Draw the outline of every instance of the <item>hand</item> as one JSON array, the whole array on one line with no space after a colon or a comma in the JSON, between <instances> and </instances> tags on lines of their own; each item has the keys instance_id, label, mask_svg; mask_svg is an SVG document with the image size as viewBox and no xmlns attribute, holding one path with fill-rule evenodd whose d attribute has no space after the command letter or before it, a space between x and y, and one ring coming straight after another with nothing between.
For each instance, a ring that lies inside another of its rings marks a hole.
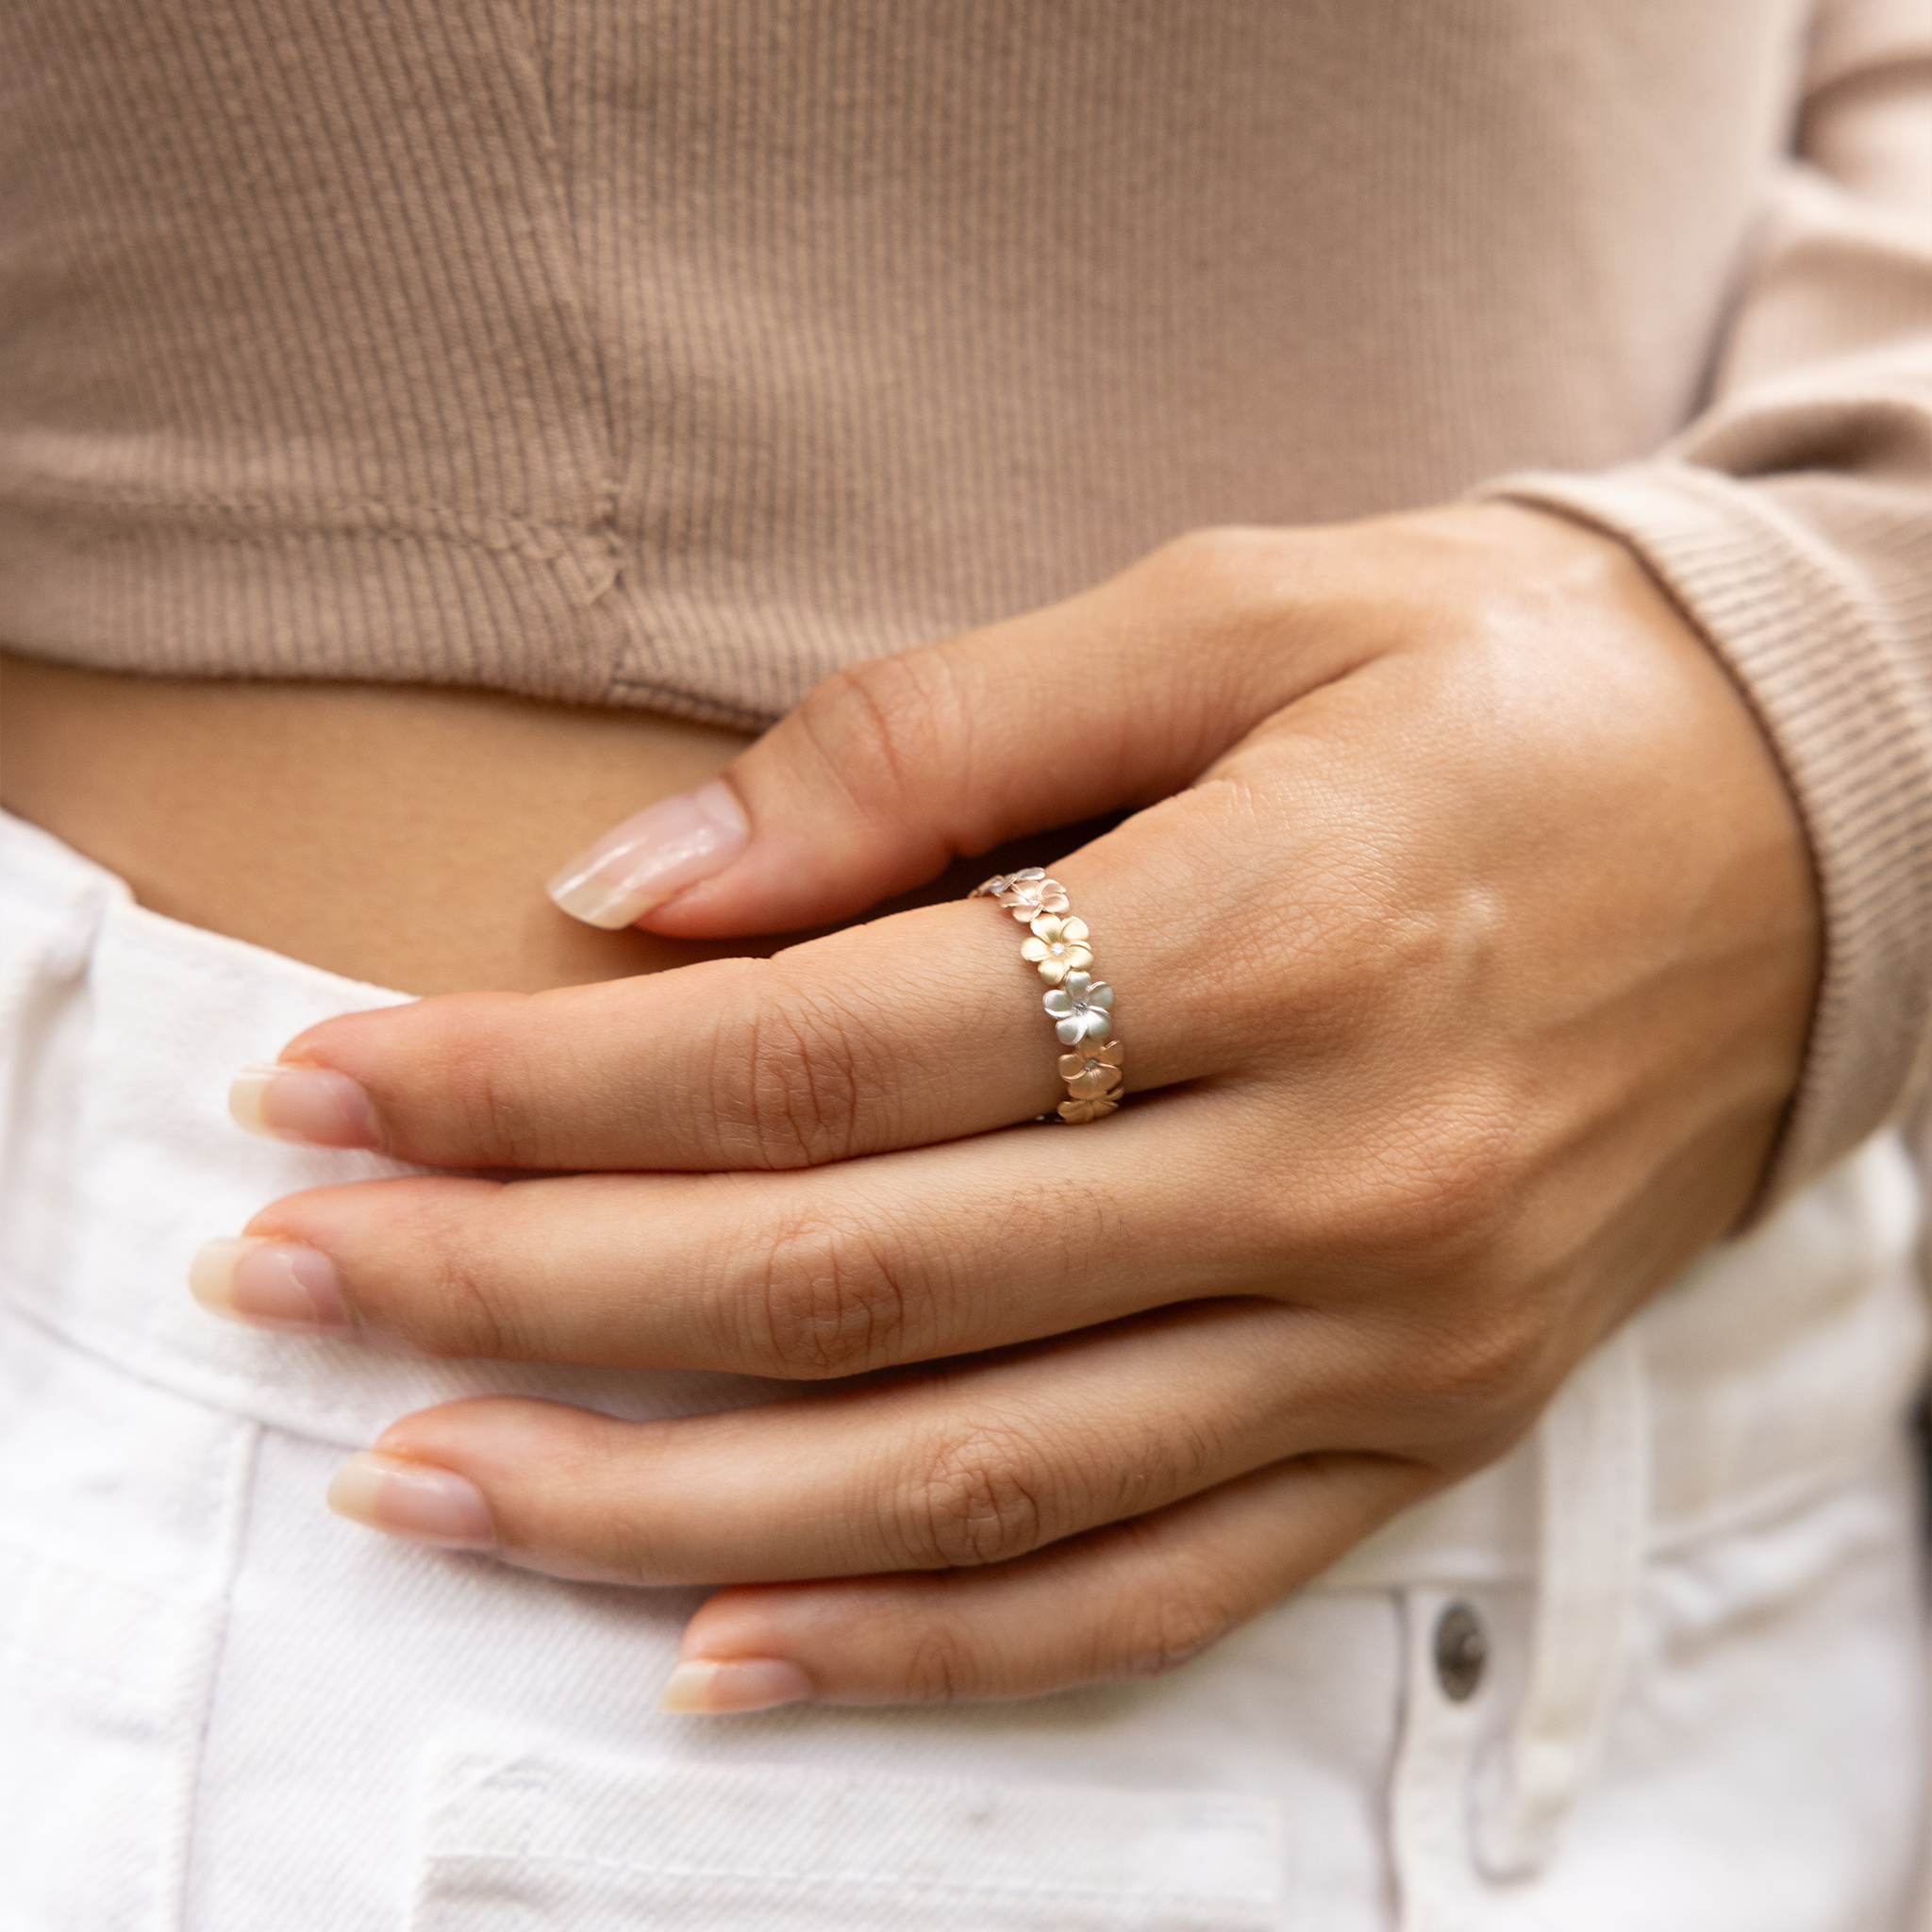
<instances>
[{"instance_id":1,"label":"hand","mask_svg":"<svg viewBox=\"0 0 1932 1932\"><path fill-rule=\"evenodd\" d=\"M225 1312L459 1355L865 1380L755 1410L637 1425L532 1400L463 1401L402 1420L338 1482L338 1505L378 1527L480 1547L550 1574L637 1583L724 1583L687 1631L680 1707L1014 1696L1173 1664L1294 1589L1394 1512L1505 1451L1586 1351L1747 1208L1796 1080L1817 967L1818 916L1802 833L1760 735L1727 675L1620 545L1541 513L1486 506L1317 530L1218 532L1182 540L1078 599L835 677L729 769L729 791L658 813L680 841L643 923L667 935L720 936L835 919L1014 835L1124 805L1145 808L1056 867L1112 985L1133 1103L1089 1127L1017 1126L1064 1096L1021 927L983 900L904 912L779 953L555 993L446 997L314 1027L250 1102L272 1130L447 1168L532 1171L516 1182L435 1176L318 1190L279 1201L201 1265L199 1292Z\"/></svg>"}]
</instances>

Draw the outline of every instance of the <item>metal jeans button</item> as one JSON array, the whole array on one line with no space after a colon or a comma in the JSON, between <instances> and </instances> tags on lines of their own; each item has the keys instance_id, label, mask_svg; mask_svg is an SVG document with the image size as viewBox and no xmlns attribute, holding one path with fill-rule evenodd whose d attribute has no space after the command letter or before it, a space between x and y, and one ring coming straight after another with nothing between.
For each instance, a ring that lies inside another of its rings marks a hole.
<instances>
[{"instance_id":1,"label":"metal jeans button","mask_svg":"<svg viewBox=\"0 0 1932 1932\"><path fill-rule=\"evenodd\" d=\"M1445 1696L1456 1703L1467 1700L1478 1688L1488 1657L1488 1641L1481 1623L1472 1607L1460 1601L1449 1604L1439 1617L1434 1637L1434 1657L1439 1682Z\"/></svg>"}]
</instances>

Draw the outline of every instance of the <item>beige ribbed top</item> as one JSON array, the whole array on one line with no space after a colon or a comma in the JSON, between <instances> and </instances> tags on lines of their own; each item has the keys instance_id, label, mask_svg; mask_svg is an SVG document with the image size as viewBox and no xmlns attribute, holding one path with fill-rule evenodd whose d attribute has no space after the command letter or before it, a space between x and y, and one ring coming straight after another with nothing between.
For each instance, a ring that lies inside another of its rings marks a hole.
<instances>
[{"instance_id":1,"label":"beige ribbed top","mask_svg":"<svg viewBox=\"0 0 1932 1932\"><path fill-rule=\"evenodd\" d=\"M1828 908L1827 979L1781 1178L1806 1177L1901 1102L1932 1029L1932 1L1450 0L39 0L0 9L0 633L29 653L130 672L458 682L740 724L769 720L834 666L1058 598L1191 525L1341 518L1496 488L1570 508L1640 546L1755 696L1807 816Z\"/></svg>"}]
</instances>

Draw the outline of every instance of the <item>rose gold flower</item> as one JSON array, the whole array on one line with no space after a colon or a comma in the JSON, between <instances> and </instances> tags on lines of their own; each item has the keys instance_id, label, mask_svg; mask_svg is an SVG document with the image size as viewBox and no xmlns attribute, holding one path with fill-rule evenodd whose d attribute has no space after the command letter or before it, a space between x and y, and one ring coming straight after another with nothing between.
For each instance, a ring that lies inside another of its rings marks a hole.
<instances>
[{"instance_id":1,"label":"rose gold flower","mask_svg":"<svg viewBox=\"0 0 1932 1932\"><path fill-rule=\"evenodd\" d=\"M1109 1041L1104 1045L1087 1051L1063 1054L1058 1062L1059 1074L1073 1098L1077 1100L1095 1099L1113 1093L1122 1082L1122 1050L1118 1041Z\"/></svg>"},{"instance_id":2,"label":"rose gold flower","mask_svg":"<svg viewBox=\"0 0 1932 1932\"><path fill-rule=\"evenodd\" d=\"M1011 874L1004 889L995 893L996 901L1024 924L1043 914L1066 913L1069 903L1064 888L1058 882L1046 876L1042 869L1033 866Z\"/></svg>"},{"instance_id":3,"label":"rose gold flower","mask_svg":"<svg viewBox=\"0 0 1932 1932\"><path fill-rule=\"evenodd\" d=\"M1062 1103L1058 1109L1059 1118L1066 1123L1075 1124L1084 1124L1105 1117L1117 1109L1117 1101L1108 1098L1072 1099Z\"/></svg>"},{"instance_id":4,"label":"rose gold flower","mask_svg":"<svg viewBox=\"0 0 1932 1932\"><path fill-rule=\"evenodd\" d=\"M1058 986L1070 972L1083 969L1092 964L1091 949L1084 943L1090 933L1084 922L1075 917L1041 916L1031 921L1033 937L1023 943L1021 957L1037 965L1041 977Z\"/></svg>"}]
</instances>

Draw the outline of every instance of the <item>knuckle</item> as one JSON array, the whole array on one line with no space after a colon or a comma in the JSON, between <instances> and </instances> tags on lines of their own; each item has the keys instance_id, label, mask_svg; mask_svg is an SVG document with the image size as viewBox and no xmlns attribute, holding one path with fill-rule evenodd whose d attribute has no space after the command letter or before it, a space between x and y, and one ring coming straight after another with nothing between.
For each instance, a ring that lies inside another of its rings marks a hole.
<instances>
[{"instance_id":1,"label":"knuckle","mask_svg":"<svg viewBox=\"0 0 1932 1932\"><path fill-rule=\"evenodd\" d=\"M1295 572L1304 542L1294 532L1247 525L1212 525L1195 528L1167 541L1139 567L1150 573L1149 590L1173 619L1196 621L1201 637L1221 640L1235 665L1263 644L1263 656L1273 658L1284 618L1306 592Z\"/></svg>"},{"instance_id":2,"label":"knuckle","mask_svg":"<svg viewBox=\"0 0 1932 1932\"><path fill-rule=\"evenodd\" d=\"M1475 887L1440 892L1422 904L1411 883L1413 828L1400 812L1343 816L1315 834L1300 860L1292 902L1268 905L1257 939L1279 963L1269 980L1291 1010L1296 1037L1322 1050L1359 1053L1364 1044L1406 1033L1415 1041L1454 1028L1494 969L1498 955L1509 944L1507 911L1493 891ZM1257 959L1247 959L1247 977L1256 977Z\"/></svg>"},{"instance_id":3,"label":"knuckle","mask_svg":"<svg viewBox=\"0 0 1932 1932\"><path fill-rule=\"evenodd\" d=\"M435 1281L439 1354L505 1359L541 1358L545 1351L538 1328L519 1317L517 1296L506 1292L495 1215L464 1216L449 1224L440 1244Z\"/></svg>"},{"instance_id":4,"label":"knuckle","mask_svg":"<svg viewBox=\"0 0 1932 1932\"><path fill-rule=\"evenodd\" d=\"M925 1624L911 1637L906 1654L904 1674L905 1690L909 1700L918 1703L949 1703L984 1693L985 1671L964 1630L944 1623Z\"/></svg>"},{"instance_id":5,"label":"knuckle","mask_svg":"<svg viewBox=\"0 0 1932 1932\"><path fill-rule=\"evenodd\" d=\"M903 1511L904 1532L909 1554L917 1567L958 1568L981 1567L1024 1556L1047 1541L1039 1466L1028 1441L1008 1424L983 1421L941 1440L908 1496Z\"/></svg>"},{"instance_id":6,"label":"knuckle","mask_svg":"<svg viewBox=\"0 0 1932 1932\"><path fill-rule=\"evenodd\" d=\"M929 779L932 750L966 716L956 681L943 652L924 648L867 660L833 672L809 692L798 714L799 724L819 758L864 817L896 816L900 800L921 792Z\"/></svg>"},{"instance_id":7,"label":"knuckle","mask_svg":"<svg viewBox=\"0 0 1932 1932\"><path fill-rule=\"evenodd\" d=\"M517 1354L528 1340L519 1335L503 1294L491 1230L505 1189L495 1181L398 1181L386 1229L393 1260L389 1266L354 1268L350 1286L357 1324L371 1339L396 1338L437 1357L502 1357Z\"/></svg>"},{"instance_id":8,"label":"knuckle","mask_svg":"<svg viewBox=\"0 0 1932 1932\"><path fill-rule=\"evenodd\" d=\"M497 1164L518 1167L540 1167L546 1163L545 1128L523 1097L519 1071L501 1060L480 1057L469 1069L469 1109L472 1124L472 1144L487 1150Z\"/></svg>"},{"instance_id":9,"label":"knuckle","mask_svg":"<svg viewBox=\"0 0 1932 1932\"><path fill-rule=\"evenodd\" d=\"M861 1219L841 1217L815 1208L799 1208L768 1239L754 1278L730 1297L750 1309L759 1331L753 1345L777 1375L797 1379L823 1379L857 1374L903 1359L908 1304L905 1286L879 1235Z\"/></svg>"},{"instance_id":10,"label":"knuckle","mask_svg":"<svg viewBox=\"0 0 1932 1932\"><path fill-rule=\"evenodd\" d=\"M1397 868L1374 849L1375 827L1364 827L1347 844L1318 844L1306 855L1292 905L1275 905L1258 939L1293 968L1281 977L1291 1007L1297 1038L1315 1050L1356 1051L1365 1035L1388 1027L1391 1015L1407 1013L1415 1004L1416 991L1439 974L1447 942L1435 924L1399 903L1391 880Z\"/></svg>"},{"instance_id":11,"label":"knuckle","mask_svg":"<svg viewBox=\"0 0 1932 1932\"><path fill-rule=\"evenodd\" d=\"M1509 1449L1531 1424L1574 1358L1568 1331L1534 1287L1471 1292L1465 1286L1426 1309L1395 1313L1383 1328L1375 1373L1377 1395L1385 1412L1400 1423L1378 1440L1378 1448L1452 1479L1474 1472Z\"/></svg>"},{"instance_id":12,"label":"knuckle","mask_svg":"<svg viewBox=\"0 0 1932 1932\"><path fill-rule=\"evenodd\" d=\"M435 1112L427 1124L432 1139L446 1139L452 1128L462 1146L481 1153L497 1165L543 1165L549 1117L533 1100L527 1059L518 1046L516 1020L524 1005L524 996L511 994L454 995L425 1003L420 1087Z\"/></svg>"},{"instance_id":13,"label":"knuckle","mask_svg":"<svg viewBox=\"0 0 1932 1932\"><path fill-rule=\"evenodd\" d=\"M1119 1634L1120 1651L1112 1674L1135 1677L1158 1675L1176 1670L1216 1643L1242 1620L1240 1611L1200 1578L1160 1574L1135 1594L1124 1609L1124 1625Z\"/></svg>"},{"instance_id":14,"label":"knuckle","mask_svg":"<svg viewBox=\"0 0 1932 1932\"><path fill-rule=\"evenodd\" d=\"M1170 577L1179 588L1222 600L1229 590L1250 589L1263 579L1273 579L1270 564L1280 549L1280 534L1251 525L1204 525L1182 533L1158 547L1148 559L1149 566Z\"/></svg>"},{"instance_id":15,"label":"knuckle","mask_svg":"<svg viewBox=\"0 0 1932 1932\"><path fill-rule=\"evenodd\" d=\"M1411 1109L1385 1124L1379 1136L1356 1141L1341 1215L1343 1244L1362 1259L1409 1267L1422 1262L1432 1272L1457 1271L1479 1264L1502 1246L1517 1208L1515 1132L1500 1110L1470 1103L1441 1103Z\"/></svg>"},{"instance_id":16,"label":"knuckle","mask_svg":"<svg viewBox=\"0 0 1932 1932\"><path fill-rule=\"evenodd\" d=\"M713 1108L723 1139L742 1148L753 1165L773 1169L810 1167L843 1158L862 1149L864 1125L877 1095L889 1090L873 1043L874 1028L863 1010L836 992L801 991L792 983L776 998L766 975L742 1020L720 1027L713 1082Z\"/></svg>"},{"instance_id":17,"label":"knuckle","mask_svg":"<svg viewBox=\"0 0 1932 1932\"><path fill-rule=\"evenodd\" d=\"M1453 1321L1430 1323L1424 1346L1415 1351L1409 1377L1415 1386L1406 1392L1411 1414L1435 1416L1442 1441L1480 1458L1514 1439L1530 1418L1552 1381L1557 1338L1539 1297L1491 1295Z\"/></svg>"}]
</instances>

